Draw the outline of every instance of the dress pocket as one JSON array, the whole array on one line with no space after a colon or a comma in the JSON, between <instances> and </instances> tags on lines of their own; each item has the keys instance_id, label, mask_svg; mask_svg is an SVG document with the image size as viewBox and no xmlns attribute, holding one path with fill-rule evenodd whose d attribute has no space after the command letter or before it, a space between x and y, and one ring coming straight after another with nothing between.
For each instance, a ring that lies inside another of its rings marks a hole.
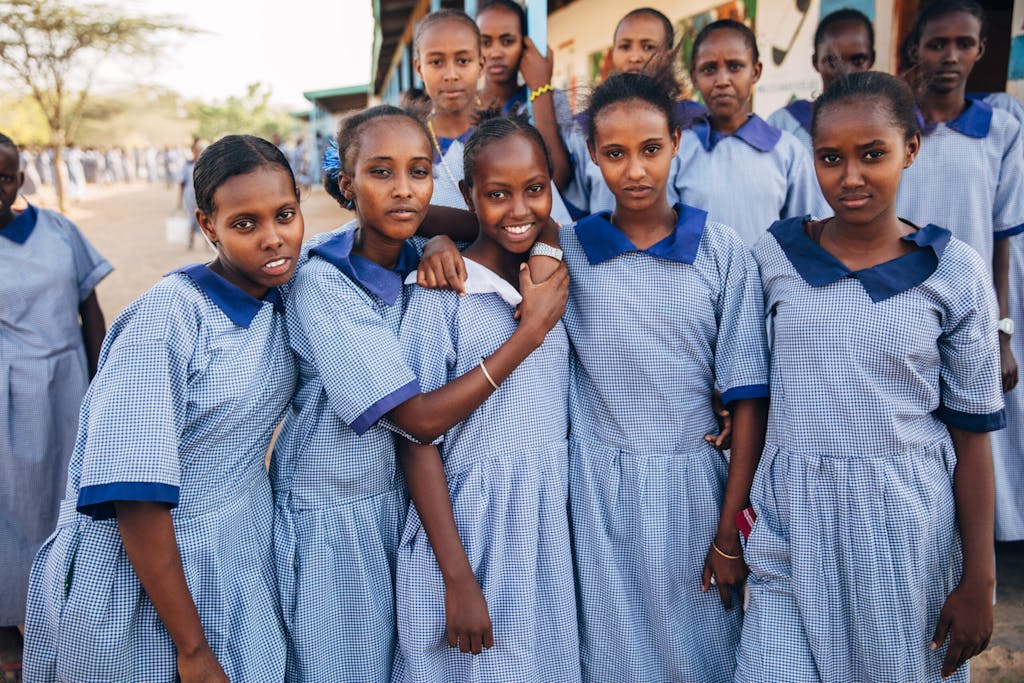
<instances>
[{"instance_id":1,"label":"dress pocket","mask_svg":"<svg viewBox=\"0 0 1024 683\"><path fill-rule=\"evenodd\" d=\"M48 359L20 359L6 368L6 381L4 387L8 404L7 412L10 452L15 459L30 462L42 462L50 450L53 432L51 402L51 390L50 363Z\"/></svg>"}]
</instances>

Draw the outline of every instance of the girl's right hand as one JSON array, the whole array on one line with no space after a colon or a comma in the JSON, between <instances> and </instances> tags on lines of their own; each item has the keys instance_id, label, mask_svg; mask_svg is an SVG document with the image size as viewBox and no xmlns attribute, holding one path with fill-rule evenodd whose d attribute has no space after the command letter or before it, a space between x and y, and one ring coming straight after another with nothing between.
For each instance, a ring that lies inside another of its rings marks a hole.
<instances>
[{"instance_id":1,"label":"girl's right hand","mask_svg":"<svg viewBox=\"0 0 1024 683\"><path fill-rule=\"evenodd\" d=\"M531 276L529 265L525 262L520 269L520 289L523 299L519 305L520 319L520 329L534 335L533 340L538 347L542 344L546 335L557 323L564 313L568 296L568 270L562 262L551 277L539 284L535 284Z\"/></svg>"},{"instance_id":2,"label":"girl's right hand","mask_svg":"<svg viewBox=\"0 0 1024 683\"><path fill-rule=\"evenodd\" d=\"M482 648L488 649L494 645L492 624L489 615L486 601L474 576L445 587L445 608L448 643L450 647L458 647L464 653L481 654Z\"/></svg>"},{"instance_id":3,"label":"girl's right hand","mask_svg":"<svg viewBox=\"0 0 1024 683\"><path fill-rule=\"evenodd\" d=\"M178 654L177 663L178 672L181 683L228 683L229 680L209 646L205 645L192 654Z\"/></svg>"},{"instance_id":4,"label":"girl's right hand","mask_svg":"<svg viewBox=\"0 0 1024 683\"><path fill-rule=\"evenodd\" d=\"M993 611L992 600L994 583L990 582L961 582L948 596L942 608L930 646L934 650L940 648L946 641L948 635L949 643L943 663L941 673L942 678L949 677L969 659L979 654L987 648L993 629Z\"/></svg>"}]
</instances>

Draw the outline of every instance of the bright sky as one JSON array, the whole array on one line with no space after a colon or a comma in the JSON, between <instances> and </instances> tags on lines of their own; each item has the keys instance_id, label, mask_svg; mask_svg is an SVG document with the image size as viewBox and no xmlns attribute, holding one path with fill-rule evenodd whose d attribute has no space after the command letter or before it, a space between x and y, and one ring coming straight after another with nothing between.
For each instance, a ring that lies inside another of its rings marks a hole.
<instances>
[{"instance_id":1,"label":"bright sky","mask_svg":"<svg viewBox=\"0 0 1024 683\"><path fill-rule=\"evenodd\" d=\"M102 84L141 82L165 85L186 96L213 99L244 94L247 84L258 81L273 89L272 101L295 110L306 109L309 103L301 96L304 91L327 89L365 83L369 80L373 32L372 0L251 0L244 2L229 0L121 0L130 12L149 14L173 14L206 33L172 37L172 44L156 67L151 64L131 66L120 62L116 68L102 71Z\"/></svg>"}]
</instances>

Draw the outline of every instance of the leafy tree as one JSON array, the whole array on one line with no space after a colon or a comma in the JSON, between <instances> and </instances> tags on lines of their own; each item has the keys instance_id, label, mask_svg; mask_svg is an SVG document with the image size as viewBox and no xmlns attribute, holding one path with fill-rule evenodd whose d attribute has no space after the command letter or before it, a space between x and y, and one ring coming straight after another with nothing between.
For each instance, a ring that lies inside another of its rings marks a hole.
<instances>
[{"instance_id":1,"label":"leafy tree","mask_svg":"<svg viewBox=\"0 0 1024 683\"><path fill-rule=\"evenodd\" d=\"M243 96L231 96L223 101L211 103L196 102L191 113L199 125L195 136L209 140L214 140L226 134L252 134L269 139L276 134L284 135L291 130L291 122L286 112L273 108L270 104L271 90L257 82L248 85Z\"/></svg>"},{"instance_id":2,"label":"leafy tree","mask_svg":"<svg viewBox=\"0 0 1024 683\"><path fill-rule=\"evenodd\" d=\"M130 15L115 5L64 0L0 0L0 64L13 74L38 104L46 120L55 157L57 195L60 208L64 210L63 150L80 122L90 95L93 78L100 63L111 57L138 59L157 57L162 47L157 40L162 33L194 31L169 15L150 16Z\"/></svg>"}]
</instances>

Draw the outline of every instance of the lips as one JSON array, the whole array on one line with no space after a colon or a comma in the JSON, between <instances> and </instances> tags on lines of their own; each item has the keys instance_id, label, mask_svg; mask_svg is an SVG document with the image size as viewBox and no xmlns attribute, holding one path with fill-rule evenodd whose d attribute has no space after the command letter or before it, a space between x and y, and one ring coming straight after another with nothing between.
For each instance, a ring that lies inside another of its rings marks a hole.
<instances>
[{"instance_id":1,"label":"lips","mask_svg":"<svg viewBox=\"0 0 1024 683\"><path fill-rule=\"evenodd\" d=\"M410 220L418 216L420 212L416 207L410 206L399 206L388 210L387 215L398 220Z\"/></svg>"},{"instance_id":2,"label":"lips","mask_svg":"<svg viewBox=\"0 0 1024 683\"><path fill-rule=\"evenodd\" d=\"M260 268L269 275L274 276L282 275L288 273L291 267L293 259L289 257L279 257L275 259L267 262Z\"/></svg>"},{"instance_id":3,"label":"lips","mask_svg":"<svg viewBox=\"0 0 1024 683\"><path fill-rule=\"evenodd\" d=\"M865 193L851 193L847 194L839 195L838 202L847 208L854 209L863 207L870 199L870 195Z\"/></svg>"},{"instance_id":4,"label":"lips","mask_svg":"<svg viewBox=\"0 0 1024 683\"><path fill-rule=\"evenodd\" d=\"M641 198L647 196L652 192L652 188L649 186L629 186L622 188L622 192L627 196L633 198Z\"/></svg>"},{"instance_id":5,"label":"lips","mask_svg":"<svg viewBox=\"0 0 1024 683\"><path fill-rule=\"evenodd\" d=\"M502 229L507 233L515 237L522 237L527 235L535 225L535 222L529 222L520 224L502 226Z\"/></svg>"}]
</instances>

